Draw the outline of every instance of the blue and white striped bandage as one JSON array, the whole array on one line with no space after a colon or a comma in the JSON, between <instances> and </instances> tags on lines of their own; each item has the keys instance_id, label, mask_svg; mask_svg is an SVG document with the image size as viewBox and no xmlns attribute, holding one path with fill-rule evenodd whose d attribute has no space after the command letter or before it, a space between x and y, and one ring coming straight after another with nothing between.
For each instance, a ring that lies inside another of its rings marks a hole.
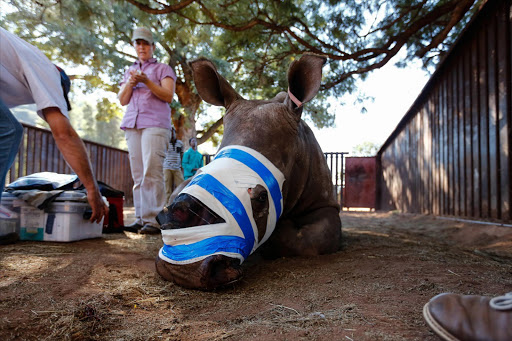
<instances>
[{"instance_id":1,"label":"blue and white striped bandage","mask_svg":"<svg viewBox=\"0 0 512 341\"><path fill-rule=\"evenodd\" d=\"M281 171L274 166L267 158L253 149L242 146L228 146L219 151L214 160L202 169L180 193L186 193L198 199L226 221L224 223L196 226L178 229L161 230L164 244L159 253L160 258L170 263L177 264L187 264L199 261L209 256L219 254L240 259L240 264L258 247L270 237L283 210L282 186L285 179ZM265 234L259 243L258 229L253 217L251 202L248 188L254 188L258 184L266 188L269 194L269 211Z\"/></svg>"}]
</instances>

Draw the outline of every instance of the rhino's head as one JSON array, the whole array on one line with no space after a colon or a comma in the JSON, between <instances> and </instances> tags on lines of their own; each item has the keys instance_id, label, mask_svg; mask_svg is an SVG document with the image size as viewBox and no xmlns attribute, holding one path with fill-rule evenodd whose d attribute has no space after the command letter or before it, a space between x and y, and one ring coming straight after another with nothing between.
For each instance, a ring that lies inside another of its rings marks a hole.
<instances>
[{"instance_id":1,"label":"rhino's head","mask_svg":"<svg viewBox=\"0 0 512 341\"><path fill-rule=\"evenodd\" d=\"M288 72L289 91L280 93L272 100L245 100L218 73L213 63L205 58L190 62L199 96L208 103L226 108L224 119L224 138L215 159L197 173L175 198L171 205L159 214L164 244L157 259L157 271L165 278L185 287L210 290L237 280L241 277L240 264L271 235L284 208L288 185L285 180L299 174L290 174L300 152L304 150L307 142L300 139L302 104L312 99L319 90L322 66L326 58L314 55L305 55L292 63Z\"/></svg>"}]
</instances>

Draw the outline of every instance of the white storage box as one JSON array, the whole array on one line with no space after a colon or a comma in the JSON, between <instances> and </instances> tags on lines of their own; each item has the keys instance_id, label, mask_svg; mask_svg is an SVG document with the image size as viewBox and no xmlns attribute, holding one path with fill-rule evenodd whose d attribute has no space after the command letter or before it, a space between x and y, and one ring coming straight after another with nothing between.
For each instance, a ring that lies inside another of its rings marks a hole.
<instances>
[{"instance_id":1,"label":"white storage box","mask_svg":"<svg viewBox=\"0 0 512 341\"><path fill-rule=\"evenodd\" d=\"M44 211L38 209L30 206L22 200L17 198L15 195L3 191L1 203L4 213L0 214L0 225L5 226L4 229L12 230L12 226L15 225L15 232L18 233L21 240L43 240L44 232L45 215Z\"/></svg>"},{"instance_id":2,"label":"white storage box","mask_svg":"<svg viewBox=\"0 0 512 341\"><path fill-rule=\"evenodd\" d=\"M19 206L15 206L16 197L8 193L3 192L0 204L0 237L5 236L12 233L17 233L19 236L20 228L20 211Z\"/></svg>"},{"instance_id":3,"label":"white storage box","mask_svg":"<svg viewBox=\"0 0 512 341\"><path fill-rule=\"evenodd\" d=\"M63 193L45 209L46 217L44 232L44 241L66 242L101 237L103 226L102 222L98 223L92 223L88 220L90 216L91 209L83 193L70 191Z\"/></svg>"},{"instance_id":4,"label":"white storage box","mask_svg":"<svg viewBox=\"0 0 512 341\"><path fill-rule=\"evenodd\" d=\"M2 198L0 210L0 236L6 235L12 232L18 232L20 240L67 242L101 237L103 225L101 221L99 224L89 222L90 214L87 215L91 210L84 193L73 191L64 192L52 202L46 210L41 210L28 204L7 191L2 194Z\"/></svg>"}]
</instances>

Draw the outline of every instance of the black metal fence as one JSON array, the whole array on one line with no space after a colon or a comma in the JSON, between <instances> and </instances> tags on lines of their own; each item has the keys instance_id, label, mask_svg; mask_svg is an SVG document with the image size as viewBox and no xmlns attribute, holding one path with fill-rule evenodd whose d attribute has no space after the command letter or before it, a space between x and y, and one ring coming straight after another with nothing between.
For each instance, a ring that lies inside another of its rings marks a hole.
<instances>
[{"instance_id":1,"label":"black metal fence","mask_svg":"<svg viewBox=\"0 0 512 341\"><path fill-rule=\"evenodd\" d=\"M344 188L345 174L345 160L344 156L348 154L348 152L325 152L324 155L329 168L331 172L331 177L333 185L333 194L337 200L341 207L343 207ZM205 165L212 161L215 155L213 154L204 154L203 157L204 163Z\"/></svg>"}]
</instances>

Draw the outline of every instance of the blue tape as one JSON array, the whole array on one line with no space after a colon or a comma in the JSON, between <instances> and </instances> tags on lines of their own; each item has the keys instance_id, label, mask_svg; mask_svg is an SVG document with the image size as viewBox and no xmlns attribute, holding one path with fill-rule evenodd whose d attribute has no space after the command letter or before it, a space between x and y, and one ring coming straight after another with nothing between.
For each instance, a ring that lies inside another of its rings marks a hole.
<instances>
[{"instance_id":1,"label":"blue tape","mask_svg":"<svg viewBox=\"0 0 512 341\"><path fill-rule=\"evenodd\" d=\"M248 255L245 251L247 243L243 238L235 236L217 236L202 240L198 242L190 244L173 246L164 244L162 248L162 254L168 258L177 261L184 261L204 256L212 255L217 252L226 252L230 253L241 254L245 259Z\"/></svg>"},{"instance_id":2,"label":"blue tape","mask_svg":"<svg viewBox=\"0 0 512 341\"><path fill-rule=\"evenodd\" d=\"M231 158L236 160L244 164L250 168L260 176L263 180L269 189L272 198L274 202L276 214L276 219L278 219L282 213L281 202L282 196L280 188L278 182L270 170L262 163L252 155L242 150L229 148L230 149L224 149L219 152L215 158L215 159L222 158Z\"/></svg>"},{"instance_id":3,"label":"blue tape","mask_svg":"<svg viewBox=\"0 0 512 341\"><path fill-rule=\"evenodd\" d=\"M241 229L245 239L245 243L242 255L246 258L250 253L254 245L255 239L254 233L251 222L243 205L239 199L227 188L210 174L206 173L202 173L195 176L187 186L197 185L201 187L216 198L233 216Z\"/></svg>"}]
</instances>

